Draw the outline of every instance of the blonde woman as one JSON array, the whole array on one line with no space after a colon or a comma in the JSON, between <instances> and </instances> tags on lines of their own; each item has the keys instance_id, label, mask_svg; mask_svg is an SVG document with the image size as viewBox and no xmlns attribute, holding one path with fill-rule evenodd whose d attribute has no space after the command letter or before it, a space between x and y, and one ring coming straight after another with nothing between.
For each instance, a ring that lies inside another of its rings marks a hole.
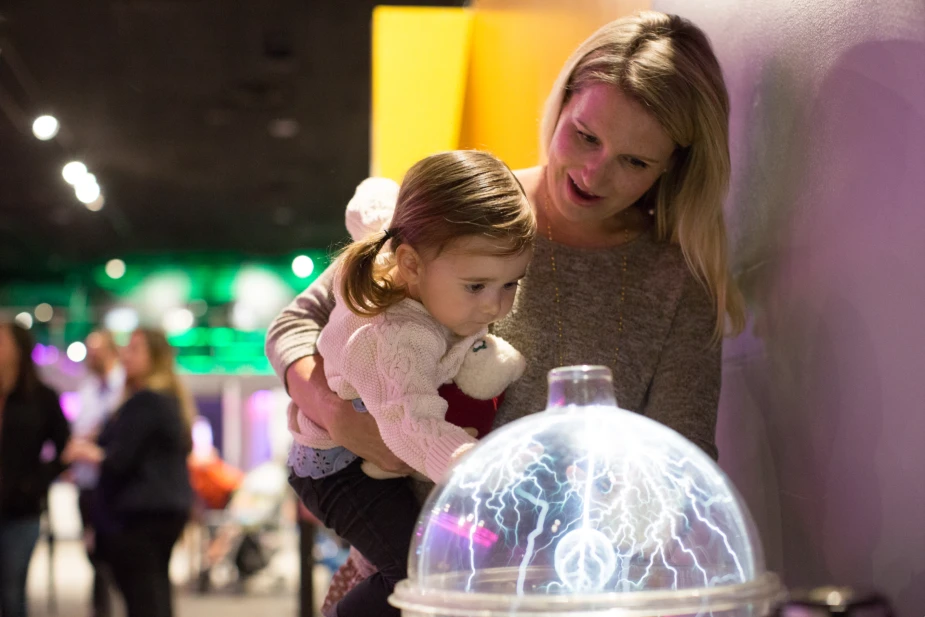
<instances>
[{"instance_id":1,"label":"blonde woman","mask_svg":"<svg viewBox=\"0 0 925 617\"><path fill-rule=\"evenodd\" d=\"M545 407L547 371L557 366L584 363L611 367L618 404L669 426L716 458L715 429L721 381L721 338L744 327L743 301L729 274L722 207L729 179L728 98L719 64L703 31L679 16L647 12L610 22L587 39L566 62L548 99L540 131L547 162L516 173L537 216L539 234L532 263L520 287L513 311L492 329L526 356L527 372L508 389L495 423L496 427ZM334 442L392 472L407 472L407 466L384 446L373 418L356 412L328 390L315 342L334 305L331 272L326 272L275 319L268 333L266 352L299 409L329 434Z\"/></svg>"},{"instance_id":2,"label":"blonde woman","mask_svg":"<svg viewBox=\"0 0 925 617\"><path fill-rule=\"evenodd\" d=\"M590 363L612 368L618 404L666 424L716 458L715 425L720 385L721 337L740 330L744 322L743 301L728 272L723 204L729 178L728 99L719 64L704 33L682 17L647 11L609 23L586 40L567 61L547 101L540 133L547 160L540 166L516 172L537 215L539 232L534 259L521 285L513 312L493 329L527 357L527 373L508 390L496 426L544 408L546 371L561 364ZM326 386L315 342L334 305L331 272L325 273L276 318L268 333L266 353L300 409L345 447L389 471L406 471L406 467L383 446L373 419L342 403Z\"/></svg>"},{"instance_id":3,"label":"blonde woman","mask_svg":"<svg viewBox=\"0 0 925 617\"><path fill-rule=\"evenodd\" d=\"M100 467L100 477L92 510L98 558L110 567L117 586L124 597L129 617L170 617L172 613L172 592L168 571L171 552L187 521L193 503L187 468L187 457L191 450L191 423L195 413L192 399L175 372L173 350L160 330L139 329L134 332L123 352L123 364L126 375L126 399L102 431L96 444L86 441L74 442L65 453L67 459L97 463Z\"/></svg>"}]
</instances>

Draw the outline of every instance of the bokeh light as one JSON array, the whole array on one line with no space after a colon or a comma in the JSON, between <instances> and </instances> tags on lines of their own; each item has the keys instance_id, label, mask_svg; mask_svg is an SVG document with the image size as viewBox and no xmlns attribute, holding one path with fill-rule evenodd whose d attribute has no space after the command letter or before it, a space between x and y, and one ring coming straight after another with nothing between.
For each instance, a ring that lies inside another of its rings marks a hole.
<instances>
[{"instance_id":1,"label":"bokeh light","mask_svg":"<svg viewBox=\"0 0 925 617\"><path fill-rule=\"evenodd\" d=\"M27 312L21 312L15 316L14 320L17 324L26 329L31 329L33 325L33 318L31 314Z\"/></svg>"},{"instance_id":2,"label":"bokeh light","mask_svg":"<svg viewBox=\"0 0 925 617\"><path fill-rule=\"evenodd\" d=\"M47 322L51 320L54 315L54 311L51 305L47 303L41 303L35 307L34 312L35 317L38 321L43 322Z\"/></svg>"},{"instance_id":3,"label":"bokeh light","mask_svg":"<svg viewBox=\"0 0 925 617\"><path fill-rule=\"evenodd\" d=\"M63 166L62 175L65 181L75 186L88 172L86 165L78 161L72 161Z\"/></svg>"},{"instance_id":4,"label":"bokeh light","mask_svg":"<svg viewBox=\"0 0 925 617\"><path fill-rule=\"evenodd\" d=\"M55 137L59 130L59 122L54 116L48 115L42 115L35 119L32 126L33 133L36 138L43 141L49 140Z\"/></svg>"},{"instance_id":5,"label":"bokeh light","mask_svg":"<svg viewBox=\"0 0 925 617\"><path fill-rule=\"evenodd\" d=\"M195 317L189 309L185 308L175 308L166 312L162 321L162 325L165 331L170 334L180 334L192 328L195 322Z\"/></svg>"},{"instance_id":6,"label":"bokeh light","mask_svg":"<svg viewBox=\"0 0 925 617\"><path fill-rule=\"evenodd\" d=\"M306 255L300 255L295 257L292 263L292 270L295 275L300 278L306 278L310 276L314 270L314 264L311 258Z\"/></svg>"},{"instance_id":7,"label":"bokeh light","mask_svg":"<svg viewBox=\"0 0 925 617\"><path fill-rule=\"evenodd\" d=\"M81 362L86 358L87 352L86 346L81 342L78 341L70 344L67 349L67 357L73 362L77 363Z\"/></svg>"},{"instance_id":8,"label":"bokeh light","mask_svg":"<svg viewBox=\"0 0 925 617\"><path fill-rule=\"evenodd\" d=\"M107 262L105 268L106 274L113 279L120 279L126 273L126 265L124 261L120 259L112 259Z\"/></svg>"}]
</instances>

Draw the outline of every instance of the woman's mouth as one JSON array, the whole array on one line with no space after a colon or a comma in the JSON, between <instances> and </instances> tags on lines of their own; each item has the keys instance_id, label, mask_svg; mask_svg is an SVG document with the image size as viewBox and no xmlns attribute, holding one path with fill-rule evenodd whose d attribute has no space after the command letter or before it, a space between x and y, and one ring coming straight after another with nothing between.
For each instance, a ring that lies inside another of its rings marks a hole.
<instances>
[{"instance_id":1,"label":"woman's mouth","mask_svg":"<svg viewBox=\"0 0 925 617\"><path fill-rule=\"evenodd\" d=\"M589 205L601 199L601 197L588 191L583 190L569 175L568 177L568 190L572 201L580 205Z\"/></svg>"}]
</instances>

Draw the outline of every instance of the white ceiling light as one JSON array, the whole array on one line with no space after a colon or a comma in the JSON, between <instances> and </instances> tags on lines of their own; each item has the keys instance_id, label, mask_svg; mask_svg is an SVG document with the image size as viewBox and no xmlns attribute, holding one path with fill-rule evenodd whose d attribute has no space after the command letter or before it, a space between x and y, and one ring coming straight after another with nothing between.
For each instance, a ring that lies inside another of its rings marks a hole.
<instances>
[{"instance_id":1,"label":"white ceiling light","mask_svg":"<svg viewBox=\"0 0 925 617\"><path fill-rule=\"evenodd\" d=\"M105 199L103 195L99 195L94 201L85 204L86 208L92 212L96 212L100 211L103 207L105 203Z\"/></svg>"},{"instance_id":2,"label":"white ceiling light","mask_svg":"<svg viewBox=\"0 0 925 617\"><path fill-rule=\"evenodd\" d=\"M75 188L75 194L78 200L87 205L93 204L95 202L100 198L101 194L100 187L94 182L93 184L85 183L79 183Z\"/></svg>"},{"instance_id":3,"label":"white ceiling light","mask_svg":"<svg viewBox=\"0 0 925 617\"><path fill-rule=\"evenodd\" d=\"M59 128L59 123L55 117L50 115L42 115L35 119L32 126L33 133L36 138L40 140L45 141L52 139L57 135Z\"/></svg>"},{"instance_id":4,"label":"white ceiling light","mask_svg":"<svg viewBox=\"0 0 925 617\"><path fill-rule=\"evenodd\" d=\"M74 185L83 177L88 173L87 167L82 162L76 161L71 161L62 167L62 176L67 183Z\"/></svg>"}]
</instances>

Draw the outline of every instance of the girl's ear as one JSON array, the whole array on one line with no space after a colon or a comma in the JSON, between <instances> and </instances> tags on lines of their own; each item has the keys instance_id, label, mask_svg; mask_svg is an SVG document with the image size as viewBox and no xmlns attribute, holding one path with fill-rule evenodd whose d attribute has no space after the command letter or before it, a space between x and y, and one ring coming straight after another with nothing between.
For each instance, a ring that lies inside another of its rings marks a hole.
<instances>
[{"instance_id":1,"label":"girl's ear","mask_svg":"<svg viewBox=\"0 0 925 617\"><path fill-rule=\"evenodd\" d=\"M403 243L396 250L395 258L399 273L404 283L414 286L420 282L423 267L423 261L420 255L414 248L407 244Z\"/></svg>"}]
</instances>

